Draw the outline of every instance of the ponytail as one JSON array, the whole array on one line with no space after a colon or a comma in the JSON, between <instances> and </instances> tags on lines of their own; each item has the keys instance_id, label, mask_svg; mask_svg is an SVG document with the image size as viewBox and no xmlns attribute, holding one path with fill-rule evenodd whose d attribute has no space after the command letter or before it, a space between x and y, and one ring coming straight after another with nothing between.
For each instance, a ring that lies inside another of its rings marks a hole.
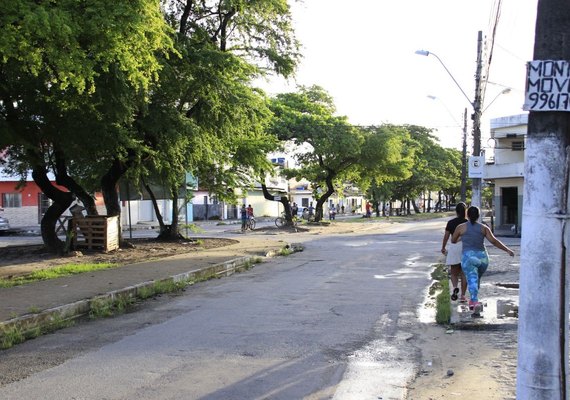
<instances>
[{"instance_id":1,"label":"ponytail","mask_svg":"<svg viewBox=\"0 0 570 400\"><path fill-rule=\"evenodd\" d=\"M480 216L480 212L478 207L474 206L470 206L467 211L467 215L469 220L471 223L471 224L475 224L479 218Z\"/></svg>"}]
</instances>

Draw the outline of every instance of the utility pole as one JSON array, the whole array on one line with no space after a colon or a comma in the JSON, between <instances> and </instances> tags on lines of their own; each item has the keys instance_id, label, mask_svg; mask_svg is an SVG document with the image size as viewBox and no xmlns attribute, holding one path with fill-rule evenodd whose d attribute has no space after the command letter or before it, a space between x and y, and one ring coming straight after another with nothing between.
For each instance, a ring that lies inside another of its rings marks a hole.
<instances>
[{"instance_id":1,"label":"utility pole","mask_svg":"<svg viewBox=\"0 0 570 400\"><path fill-rule=\"evenodd\" d=\"M475 95L473 103L473 112L472 116L473 124L473 151L472 155L477 157L481 155L481 131L480 127L481 123L482 107L482 99L483 85L482 80L483 54L483 36L482 31L478 31L477 62L475 77ZM472 194L471 205L481 208L482 203L482 178L472 178Z\"/></svg>"},{"instance_id":2,"label":"utility pole","mask_svg":"<svg viewBox=\"0 0 570 400\"><path fill-rule=\"evenodd\" d=\"M525 109L530 110L526 143L523 209L523 223L521 249L518 342L517 398L522 400L567 399L570 394L569 382L568 347L569 280L570 252L567 248L570 244L569 208L570 144L570 105L557 102L558 97L568 97L568 87L560 84L567 79L570 68L570 2L566 0L538 0L535 44L533 61L529 63ZM546 102L537 103L539 97L547 98Z\"/></svg>"},{"instance_id":3,"label":"utility pole","mask_svg":"<svg viewBox=\"0 0 570 400\"><path fill-rule=\"evenodd\" d=\"M460 188L461 201L465 203L466 201L466 184L467 162L467 108L465 108L464 113L463 137L462 148L462 154L461 177L461 190Z\"/></svg>"}]
</instances>

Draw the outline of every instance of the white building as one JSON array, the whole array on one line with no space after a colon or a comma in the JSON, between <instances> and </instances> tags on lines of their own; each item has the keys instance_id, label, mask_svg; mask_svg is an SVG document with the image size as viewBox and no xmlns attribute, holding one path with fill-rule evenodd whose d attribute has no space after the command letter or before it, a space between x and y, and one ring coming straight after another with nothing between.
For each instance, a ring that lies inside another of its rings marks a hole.
<instances>
[{"instance_id":1,"label":"white building","mask_svg":"<svg viewBox=\"0 0 570 400\"><path fill-rule=\"evenodd\" d=\"M491 139L495 141L494 158L491 162L487 161L483 179L494 185L494 193L493 206L495 213L494 225L496 231L507 230L519 234L522 221L522 202L524 179L524 155L528 118L528 114L522 114L511 116L491 119Z\"/></svg>"}]
</instances>

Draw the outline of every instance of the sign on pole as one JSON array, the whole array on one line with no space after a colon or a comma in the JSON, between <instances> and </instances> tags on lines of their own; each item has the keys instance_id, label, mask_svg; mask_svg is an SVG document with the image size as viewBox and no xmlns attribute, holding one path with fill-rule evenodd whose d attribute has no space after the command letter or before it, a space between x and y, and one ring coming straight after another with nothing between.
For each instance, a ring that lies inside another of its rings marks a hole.
<instances>
[{"instance_id":1,"label":"sign on pole","mask_svg":"<svg viewBox=\"0 0 570 400\"><path fill-rule=\"evenodd\" d=\"M570 111L570 62L563 60L534 60L527 63L527 81L525 99L525 103L522 108L527 111Z\"/></svg>"},{"instance_id":2,"label":"sign on pole","mask_svg":"<svg viewBox=\"0 0 570 400\"><path fill-rule=\"evenodd\" d=\"M483 178L485 160L485 156L470 156L469 159L468 177L471 178Z\"/></svg>"}]
</instances>

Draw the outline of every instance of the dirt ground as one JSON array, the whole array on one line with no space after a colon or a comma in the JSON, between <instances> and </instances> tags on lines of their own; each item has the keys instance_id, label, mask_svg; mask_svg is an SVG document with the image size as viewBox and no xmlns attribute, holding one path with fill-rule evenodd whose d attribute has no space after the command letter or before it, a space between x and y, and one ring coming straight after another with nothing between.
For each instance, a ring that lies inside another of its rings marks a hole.
<instances>
[{"instance_id":1,"label":"dirt ground","mask_svg":"<svg viewBox=\"0 0 570 400\"><path fill-rule=\"evenodd\" d=\"M0 278L9 278L28 274L34 270L45 269L71 263L113 263L124 265L182 254L197 251L225 246L237 243L237 240L221 238L201 238L196 240L169 242L158 241L152 238L132 239L127 241L131 246L106 253L99 251L93 251L85 250L73 252L67 256L59 256L51 254L44 249L43 245L19 246L0 248Z\"/></svg>"},{"instance_id":2,"label":"dirt ground","mask_svg":"<svg viewBox=\"0 0 570 400\"><path fill-rule=\"evenodd\" d=\"M448 330L444 327L433 324L429 324L417 333L416 344L422 350L422 364L416 379L408 385L407 400L462 399L470 398L480 400L502 400L515 399L517 350L516 331L502 332L494 331Z\"/></svg>"}]
</instances>

